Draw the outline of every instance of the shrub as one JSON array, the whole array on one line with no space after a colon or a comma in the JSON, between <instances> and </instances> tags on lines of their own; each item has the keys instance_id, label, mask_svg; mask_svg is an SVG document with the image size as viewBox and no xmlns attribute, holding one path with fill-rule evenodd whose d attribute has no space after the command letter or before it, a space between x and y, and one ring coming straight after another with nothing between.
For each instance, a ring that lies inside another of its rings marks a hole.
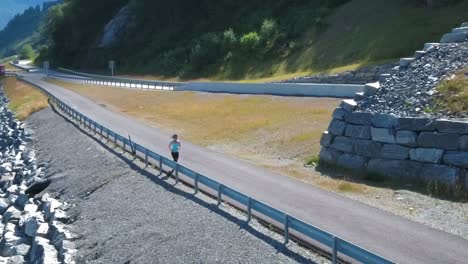
<instances>
[{"instance_id":1,"label":"shrub","mask_svg":"<svg viewBox=\"0 0 468 264\"><path fill-rule=\"evenodd\" d=\"M210 32L201 36L199 40L195 41L190 53L190 62L194 68L204 66L202 65L212 64L222 57L222 43L221 38L219 34Z\"/></svg>"},{"instance_id":2,"label":"shrub","mask_svg":"<svg viewBox=\"0 0 468 264\"><path fill-rule=\"evenodd\" d=\"M36 52L35 52L30 44L27 44L23 46L20 53L20 58L23 59L27 59L34 60L36 56Z\"/></svg>"},{"instance_id":3,"label":"shrub","mask_svg":"<svg viewBox=\"0 0 468 264\"><path fill-rule=\"evenodd\" d=\"M277 25L273 19L265 19L262 24L261 26L260 33L262 38L265 39L272 39L276 37L277 36L279 31Z\"/></svg>"},{"instance_id":4,"label":"shrub","mask_svg":"<svg viewBox=\"0 0 468 264\"><path fill-rule=\"evenodd\" d=\"M261 38L257 32L251 32L242 36L240 40L240 44L243 50L249 52L251 52L257 49L260 43L261 39Z\"/></svg>"},{"instance_id":5,"label":"shrub","mask_svg":"<svg viewBox=\"0 0 468 264\"><path fill-rule=\"evenodd\" d=\"M234 48L237 42L237 38L232 28L228 28L230 29L225 30L223 34L223 40L224 48L228 50L230 50Z\"/></svg>"}]
</instances>

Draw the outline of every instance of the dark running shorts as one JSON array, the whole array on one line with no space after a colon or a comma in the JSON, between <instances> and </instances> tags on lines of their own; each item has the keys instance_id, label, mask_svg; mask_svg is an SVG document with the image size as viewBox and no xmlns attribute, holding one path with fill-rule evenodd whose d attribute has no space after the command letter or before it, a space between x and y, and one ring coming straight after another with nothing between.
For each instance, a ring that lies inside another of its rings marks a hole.
<instances>
[{"instance_id":1,"label":"dark running shorts","mask_svg":"<svg viewBox=\"0 0 468 264\"><path fill-rule=\"evenodd\" d=\"M179 152L171 152L171 154L173 158L174 161L177 162L179 158Z\"/></svg>"}]
</instances>

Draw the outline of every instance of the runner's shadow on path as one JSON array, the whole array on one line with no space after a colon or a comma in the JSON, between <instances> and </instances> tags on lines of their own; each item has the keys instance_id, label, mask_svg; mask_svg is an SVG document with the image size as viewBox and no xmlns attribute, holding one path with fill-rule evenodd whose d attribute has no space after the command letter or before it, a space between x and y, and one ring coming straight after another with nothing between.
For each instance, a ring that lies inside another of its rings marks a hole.
<instances>
[{"instance_id":1,"label":"runner's shadow on path","mask_svg":"<svg viewBox=\"0 0 468 264\"><path fill-rule=\"evenodd\" d=\"M215 204L217 202L213 199L215 203L209 203L198 197L193 193L186 192L175 187L175 185L164 180L169 178L168 176L158 177L163 175L158 172L154 174L147 170L146 167L141 167L136 164L137 158L128 158L120 147L107 145L105 141L101 139L99 135L82 127L66 118L52 106L53 111L65 120L97 143L102 147L126 163L132 170L136 171L167 191L181 196L203 207L235 224L245 231L268 244L276 250L276 251L300 263L317 263L293 251L286 247L283 242L277 240L255 229L245 220L240 219L223 210Z\"/></svg>"}]
</instances>

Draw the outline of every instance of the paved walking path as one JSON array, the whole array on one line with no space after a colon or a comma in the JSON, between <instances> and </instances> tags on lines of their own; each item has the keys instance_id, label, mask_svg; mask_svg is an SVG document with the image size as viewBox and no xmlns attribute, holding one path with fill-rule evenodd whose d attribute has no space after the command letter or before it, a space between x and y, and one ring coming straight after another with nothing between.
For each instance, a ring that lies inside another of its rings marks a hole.
<instances>
[{"instance_id":1,"label":"paved walking path","mask_svg":"<svg viewBox=\"0 0 468 264\"><path fill-rule=\"evenodd\" d=\"M204 148L184 141L180 163L209 177L290 214L383 256L399 263L466 263L468 256L468 240L426 226L323 190L288 177L273 173L243 161ZM105 126L123 135L131 134L134 141L158 153L168 153L167 144L171 137L157 128L119 113L115 112L71 91L41 80L44 75L34 74L23 74L27 79L39 85L79 111Z\"/></svg>"}]
</instances>

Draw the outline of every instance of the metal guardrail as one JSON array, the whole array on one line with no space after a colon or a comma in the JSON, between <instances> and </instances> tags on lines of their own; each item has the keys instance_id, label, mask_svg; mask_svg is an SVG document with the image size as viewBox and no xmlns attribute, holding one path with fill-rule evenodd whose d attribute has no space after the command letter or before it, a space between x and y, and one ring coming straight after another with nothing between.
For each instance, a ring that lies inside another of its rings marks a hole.
<instances>
[{"instance_id":1,"label":"metal guardrail","mask_svg":"<svg viewBox=\"0 0 468 264\"><path fill-rule=\"evenodd\" d=\"M80 72L70 70L62 68L58 68L62 72L72 74L72 75L61 74L50 72L48 74L49 77L71 80L76 83L101 85L128 88L152 89L155 90L174 90L174 88L186 84L182 82L173 82L159 81L138 79L117 77L106 76L102 75L88 74Z\"/></svg>"},{"instance_id":2,"label":"metal guardrail","mask_svg":"<svg viewBox=\"0 0 468 264\"><path fill-rule=\"evenodd\" d=\"M296 233L330 248L333 263L338 263L339 253L361 263L384 264L393 264L393 262L330 233L312 225L300 219L279 210L265 203L248 196L230 187L209 178L167 158L146 148L138 143L134 142L103 126L71 107L41 87L13 73L9 73L10 76L16 76L22 80L29 83L42 90L49 98L51 103L58 107L62 112L75 121L81 124L122 148L125 152L129 152L144 161L148 165L150 164L158 168L161 173L163 173L163 165L168 167L174 170L174 177L177 184L181 175L188 179L188 184L192 186L196 194L202 186L217 196L218 206L223 201L231 204L236 203L242 207L235 206L246 213L248 222L254 216L264 219L271 219L270 223L276 222L280 224L284 235L284 242L287 243L292 236L290 232Z\"/></svg>"}]
</instances>

